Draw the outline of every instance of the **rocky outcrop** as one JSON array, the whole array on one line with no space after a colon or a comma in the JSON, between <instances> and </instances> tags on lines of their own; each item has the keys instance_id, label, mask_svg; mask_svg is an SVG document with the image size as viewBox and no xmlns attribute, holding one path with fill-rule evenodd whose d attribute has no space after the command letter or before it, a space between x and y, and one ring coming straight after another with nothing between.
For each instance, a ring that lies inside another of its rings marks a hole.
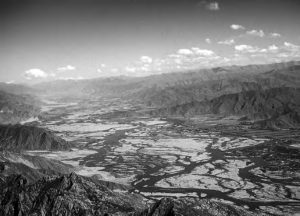
<instances>
[{"instance_id":1,"label":"rocky outcrop","mask_svg":"<svg viewBox=\"0 0 300 216\"><path fill-rule=\"evenodd\" d=\"M70 148L70 144L63 139L55 135L50 131L46 129L34 126L24 125L0 125L0 149L5 150L15 151L30 150L66 150Z\"/></svg>"},{"instance_id":2,"label":"rocky outcrop","mask_svg":"<svg viewBox=\"0 0 300 216\"><path fill-rule=\"evenodd\" d=\"M77 174L71 173L72 174L53 177L46 177L32 184L28 183L27 179L20 175L12 175L0 181L0 215L29 215L33 216L42 215L57 215L106 216L120 216L124 215L139 216L182 216L180 215L195 216L203 215L210 216L221 216L225 215L242 216L259 215L253 212L249 212L243 208L204 199L200 200L196 198L187 198L172 200L174 199L165 198L156 202L148 200L137 194L121 193L114 192L101 183L89 178L76 175ZM151 206L146 203L152 202Z\"/></svg>"},{"instance_id":3,"label":"rocky outcrop","mask_svg":"<svg viewBox=\"0 0 300 216\"><path fill-rule=\"evenodd\" d=\"M69 175L64 175L57 177L50 177L42 179L33 184L28 184L28 181L22 176L16 175L9 176L1 186L0 193L1 208L0 215L67 215L100 215L127 215L142 211L145 207L143 200L139 195L116 193L110 190L100 183L73 173Z\"/></svg>"}]
</instances>

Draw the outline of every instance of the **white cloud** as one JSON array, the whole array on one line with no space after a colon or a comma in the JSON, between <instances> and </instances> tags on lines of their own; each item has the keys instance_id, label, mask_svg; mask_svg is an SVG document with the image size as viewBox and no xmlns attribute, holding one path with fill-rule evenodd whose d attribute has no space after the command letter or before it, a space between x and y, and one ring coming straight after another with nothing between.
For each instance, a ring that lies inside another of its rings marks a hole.
<instances>
[{"instance_id":1,"label":"white cloud","mask_svg":"<svg viewBox=\"0 0 300 216\"><path fill-rule=\"evenodd\" d=\"M284 44L285 48L289 49L291 51L296 51L300 50L300 46L298 45L293 44L289 42L284 42Z\"/></svg>"},{"instance_id":2,"label":"white cloud","mask_svg":"<svg viewBox=\"0 0 300 216\"><path fill-rule=\"evenodd\" d=\"M106 68L107 67L106 64L100 64L100 68L97 69L97 72L100 73L104 73L104 71Z\"/></svg>"},{"instance_id":3,"label":"white cloud","mask_svg":"<svg viewBox=\"0 0 300 216\"><path fill-rule=\"evenodd\" d=\"M127 66L126 68L125 66L125 70L130 73L132 73L136 72L137 68L131 66Z\"/></svg>"},{"instance_id":4,"label":"white cloud","mask_svg":"<svg viewBox=\"0 0 300 216\"><path fill-rule=\"evenodd\" d=\"M33 69L30 69L26 71L25 72L24 74L26 78L30 80L30 79L35 78L47 78L49 75L47 73L40 69L36 68L31 68Z\"/></svg>"},{"instance_id":5,"label":"white cloud","mask_svg":"<svg viewBox=\"0 0 300 216\"><path fill-rule=\"evenodd\" d=\"M145 72L150 71L150 68L146 66L142 66L140 69L143 71L147 71Z\"/></svg>"},{"instance_id":6,"label":"white cloud","mask_svg":"<svg viewBox=\"0 0 300 216\"><path fill-rule=\"evenodd\" d=\"M205 41L206 43L211 44L212 42L210 38L206 38Z\"/></svg>"},{"instance_id":7,"label":"white cloud","mask_svg":"<svg viewBox=\"0 0 300 216\"><path fill-rule=\"evenodd\" d=\"M281 34L277 33L271 33L269 34L271 38L277 38L281 37Z\"/></svg>"},{"instance_id":8,"label":"white cloud","mask_svg":"<svg viewBox=\"0 0 300 216\"><path fill-rule=\"evenodd\" d=\"M215 1L213 2L205 0L202 0L202 1L198 3L198 5L203 7L208 10L215 11L221 10L220 9L219 3Z\"/></svg>"},{"instance_id":9,"label":"white cloud","mask_svg":"<svg viewBox=\"0 0 300 216\"><path fill-rule=\"evenodd\" d=\"M265 34L263 30L249 30L251 31L247 31L246 34L254 36L263 37L265 36Z\"/></svg>"},{"instance_id":10,"label":"white cloud","mask_svg":"<svg viewBox=\"0 0 300 216\"><path fill-rule=\"evenodd\" d=\"M277 56L277 57L282 58L288 58L291 56L287 53L279 53Z\"/></svg>"},{"instance_id":11,"label":"white cloud","mask_svg":"<svg viewBox=\"0 0 300 216\"><path fill-rule=\"evenodd\" d=\"M193 49L192 47L192 51L195 53L193 54L205 56L210 56L214 55L214 52L210 50L197 48L198 47L194 47Z\"/></svg>"},{"instance_id":12,"label":"white cloud","mask_svg":"<svg viewBox=\"0 0 300 216\"><path fill-rule=\"evenodd\" d=\"M261 53L267 53L268 51L269 50L264 48L262 49L258 49L257 51Z\"/></svg>"},{"instance_id":13,"label":"white cloud","mask_svg":"<svg viewBox=\"0 0 300 216\"><path fill-rule=\"evenodd\" d=\"M68 66L65 66L57 68L57 70L61 72L68 71L76 70L76 67L75 67L71 65L66 65Z\"/></svg>"},{"instance_id":14,"label":"white cloud","mask_svg":"<svg viewBox=\"0 0 300 216\"><path fill-rule=\"evenodd\" d=\"M141 62L146 63L152 63L152 61L153 61L151 57L147 56L142 56L140 59Z\"/></svg>"},{"instance_id":15,"label":"white cloud","mask_svg":"<svg viewBox=\"0 0 300 216\"><path fill-rule=\"evenodd\" d=\"M8 84L12 84L16 83L15 80L11 80L4 83Z\"/></svg>"},{"instance_id":16,"label":"white cloud","mask_svg":"<svg viewBox=\"0 0 300 216\"><path fill-rule=\"evenodd\" d=\"M259 48L248 45L236 45L235 48L236 51L247 53L251 53L256 52L260 50Z\"/></svg>"},{"instance_id":17,"label":"white cloud","mask_svg":"<svg viewBox=\"0 0 300 216\"><path fill-rule=\"evenodd\" d=\"M220 10L219 3L217 2L212 2L207 4L206 4L205 8L206 6L206 9L213 11L217 11Z\"/></svg>"},{"instance_id":18,"label":"white cloud","mask_svg":"<svg viewBox=\"0 0 300 216\"><path fill-rule=\"evenodd\" d=\"M116 73L120 72L119 71L119 69L117 68L113 68L112 67L111 72Z\"/></svg>"},{"instance_id":19,"label":"white cloud","mask_svg":"<svg viewBox=\"0 0 300 216\"><path fill-rule=\"evenodd\" d=\"M268 48L269 51L278 51L279 49L280 48L275 45L270 45Z\"/></svg>"},{"instance_id":20,"label":"white cloud","mask_svg":"<svg viewBox=\"0 0 300 216\"><path fill-rule=\"evenodd\" d=\"M177 64L182 64L182 62L183 64L182 59L176 59L173 61Z\"/></svg>"},{"instance_id":21,"label":"white cloud","mask_svg":"<svg viewBox=\"0 0 300 216\"><path fill-rule=\"evenodd\" d=\"M224 41L219 41L218 44L229 45L231 45L235 43L235 40L233 39L229 39Z\"/></svg>"},{"instance_id":22,"label":"white cloud","mask_svg":"<svg viewBox=\"0 0 300 216\"><path fill-rule=\"evenodd\" d=\"M193 53L193 51L189 49L179 49L177 52L178 54L183 55L192 55Z\"/></svg>"},{"instance_id":23,"label":"white cloud","mask_svg":"<svg viewBox=\"0 0 300 216\"><path fill-rule=\"evenodd\" d=\"M81 80L85 79L81 76L76 76L78 77L60 77L57 79L62 80Z\"/></svg>"},{"instance_id":24,"label":"white cloud","mask_svg":"<svg viewBox=\"0 0 300 216\"><path fill-rule=\"evenodd\" d=\"M230 27L232 28L230 29L237 30L241 30L245 29L245 27L241 25L236 24L232 24Z\"/></svg>"},{"instance_id":25,"label":"white cloud","mask_svg":"<svg viewBox=\"0 0 300 216\"><path fill-rule=\"evenodd\" d=\"M190 57L198 55L203 56L210 56L214 55L214 52L210 50L205 49L201 49L197 47L194 47L190 49L179 49L177 52L177 54L173 54L169 55L169 57L174 58L179 58L183 55L184 56L190 56Z\"/></svg>"},{"instance_id":26,"label":"white cloud","mask_svg":"<svg viewBox=\"0 0 300 216\"><path fill-rule=\"evenodd\" d=\"M245 59L247 63L251 62L251 61L260 63L267 62L273 62L288 61L298 59L300 56L300 46L289 42L284 42L284 44L280 46L274 44L266 47L264 48L260 48L255 46L245 45L239 45L235 46L235 50L236 50L235 54L239 55Z\"/></svg>"}]
</instances>

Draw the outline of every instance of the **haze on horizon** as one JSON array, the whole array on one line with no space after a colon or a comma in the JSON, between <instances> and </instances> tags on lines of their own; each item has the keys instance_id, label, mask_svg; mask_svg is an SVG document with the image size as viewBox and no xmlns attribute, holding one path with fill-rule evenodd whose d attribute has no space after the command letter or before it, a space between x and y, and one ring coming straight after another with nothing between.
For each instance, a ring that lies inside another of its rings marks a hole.
<instances>
[{"instance_id":1,"label":"haze on horizon","mask_svg":"<svg viewBox=\"0 0 300 216\"><path fill-rule=\"evenodd\" d=\"M140 76L192 69L231 65L259 64L295 60L300 60L300 4L299 0L154 0L42 0L3 0L0 4L0 25L1 29L0 40L0 55L1 61L0 82L25 82L30 83L60 79L78 79L98 77L126 75L131 76Z\"/></svg>"}]
</instances>

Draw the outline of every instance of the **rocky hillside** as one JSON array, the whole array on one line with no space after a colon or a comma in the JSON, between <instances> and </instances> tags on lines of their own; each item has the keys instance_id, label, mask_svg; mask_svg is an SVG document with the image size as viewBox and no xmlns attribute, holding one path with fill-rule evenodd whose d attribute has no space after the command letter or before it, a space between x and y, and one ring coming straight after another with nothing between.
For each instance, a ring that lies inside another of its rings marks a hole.
<instances>
[{"instance_id":1,"label":"rocky hillside","mask_svg":"<svg viewBox=\"0 0 300 216\"><path fill-rule=\"evenodd\" d=\"M20 175L12 175L0 180L0 215L5 215L9 216L16 215L77 215L85 216L89 215L100 216L116 215L147 216L165 216L186 215L193 216L200 215L213 216L222 215L243 216L258 215L247 211L242 208L207 200L203 200L188 198L175 200L165 199L156 202L148 200L137 194L121 193L112 191L100 182L94 180L90 178L84 177L72 173L67 175L48 177L43 178L32 184L28 183L27 179Z\"/></svg>"},{"instance_id":2,"label":"rocky hillside","mask_svg":"<svg viewBox=\"0 0 300 216\"><path fill-rule=\"evenodd\" d=\"M50 131L46 129L37 127L36 126L22 125L16 124L18 125L0 125L0 148L3 150L11 151L34 150L66 150L70 148L70 144L63 139L55 135Z\"/></svg>"},{"instance_id":3,"label":"rocky hillside","mask_svg":"<svg viewBox=\"0 0 300 216\"><path fill-rule=\"evenodd\" d=\"M40 110L39 106L40 102L35 98L29 95L18 95L9 93L5 91L0 91L0 121L2 124L6 124L10 123L14 124L32 117L37 116Z\"/></svg>"},{"instance_id":4,"label":"rocky hillside","mask_svg":"<svg viewBox=\"0 0 300 216\"><path fill-rule=\"evenodd\" d=\"M225 116L232 115L240 115L245 120L264 120L260 122L262 123L266 120L272 122L279 127L290 127L299 126L300 122L300 89L290 88L285 87L283 88L274 88L266 90L254 91L248 91L232 94L227 94L210 100L206 100L199 102L195 101L181 105L160 109L153 114L169 116L171 115L184 116L192 116L204 114L217 114Z\"/></svg>"},{"instance_id":5,"label":"rocky hillside","mask_svg":"<svg viewBox=\"0 0 300 216\"><path fill-rule=\"evenodd\" d=\"M288 87L297 88L300 86L300 67L294 65L292 66L276 69L265 68L265 66L253 68L254 72L250 70L245 72L245 67L236 68L232 71L229 71L229 69L219 68L217 73L212 72L214 69L202 77L200 73L197 73L200 77L190 76L194 79L186 79L191 75L187 74L183 74L183 79L171 85L161 88L154 87L140 91L139 96L148 105L156 107L167 107L185 104L190 102L208 100L224 95L250 91L257 91L266 90L272 88ZM269 70L261 71L264 69L271 69Z\"/></svg>"},{"instance_id":6,"label":"rocky hillside","mask_svg":"<svg viewBox=\"0 0 300 216\"><path fill-rule=\"evenodd\" d=\"M65 164L59 161L53 160L48 159L43 157L26 155L26 154L15 153L4 151L0 151L0 179L3 179L11 175L23 175L27 180L27 181L32 183L43 177L50 175L67 174L75 170L72 166Z\"/></svg>"}]
</instances>

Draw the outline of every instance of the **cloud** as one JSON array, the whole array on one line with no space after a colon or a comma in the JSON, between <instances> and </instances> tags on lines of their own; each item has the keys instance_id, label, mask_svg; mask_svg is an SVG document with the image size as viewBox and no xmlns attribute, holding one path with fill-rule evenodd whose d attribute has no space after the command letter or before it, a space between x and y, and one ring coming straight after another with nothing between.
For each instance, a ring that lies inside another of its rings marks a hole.
<instances>
[{"instance_id":1,"label":"cloud","mask_svg":"<svg viewBox=\"0 0 300 216\"><path fill-rule=\"evenodd\" d=\"M245 53L249 53L258 52L260 49L259 48L248 45L236 45L235 48L236 51Z\"/></svg>"},{"instance_id":2,"label":"cloud","mask_svg":"<svg viewBox=\"0 0 300 216\"><path fill-rule=\"evenodd\" d=\"M245 27L241 25L236 24L232 24L230 27L231 29L236 30L241 30L245 29Z\"/></svg>"},{"instance_id":3,"label":"cloud","mask_svg":"<svg viewBox=\"0 0 300 216\"><path fill-rule=\"evenodd\" d=\"M197 48L198 47L193 47L195 48L192 48L193 53L197 55L207 56L211 56L214 55L214 52L210 50Z\"/></svg>"},{"instance_id":4,"label":"cloud","mask_svg":"<svg viewBox=\"0 0 300 216\"><path fill-rule=\"evenodd\" d=\"M133 73L135 73L137 70L137 68L132 66L129 66L125 67L126 72Z\"/></svg>"},{"instance_id":5,"label":"cloud","mask_svg":"<svg viewBox=\"0 0 300 216\"><path fill-rule=\"evenodd\" d=\"M148 56L142 56L140 59L141 62L150 64L151 63L153 62L152 58Z\"/></svg>"},{"instance_id":6,"label":"cloud","mask_svg":"<svg viewBox=\"0 0 300 216\"><path fill-rule=\"evenodd\" d=\"M177 54L184 55L193 55L194 54L192 50L188 49L179 49L177 52Z\"/></svg>"},{"instance_id":7,"label":"cloud","mask_svg":"<svg viewBox=\"0 0 300 216\"><path fill-rule=\"evenodd\" d=\"M11 81L7 81L4 83L8 84L12 84L16 83L15 80L9 80Z\"/></svg>"},{"instance_id":8,"label":"cloud","mask_svg":"<svg viewBox=\"0 0 300 216\"><path fill-rule=\"evenodd\" d=\"M212 42L210 38L206 38L205 41L206 43L211 44Z\"/></svg>"},{"instance_id":9,"label":"cloud","mask_svg":"<svg viewBox=\"0 0 300 216\"><path fill-rule=\"evenodd\" d=\"M224 41L219 41L218 44L229 45L231 45L235 43L235 40L233 39L229 39Z\"/></svg>"},{"instance_id":10,"label":"cloud","mask_svg":"<svg viewBox=\"0 0 300 216\"><path fill-rule=\"evenodd\" d=\"M59 77L58 80L81 80L85 79L81 76L76 76L78 77Z\"/></svg>"},{"instance_id":11,"label":"cloud","mask_svg":"<svg viewBox=\"0 0 300 216\"><path fill-rule=\"evenodd\" d=\"M147 58L140 59L142 61L137 61L124 67L123 72L128 75L135 76L144 76L153 74L185 71L196 70L202 68L206 68L230 65L236 64L236 65L268 63L292 60L296 59L300 57L300 46L287 41L282 44L267 45L263 47L253 44L236 44L236 40L241 36L237 36L226 40L217 42L219 44L232 45L234 52L226 56L219 55L212 50L206 49L202 49L199 47L191 47L178 49L160 59L146 60ZM112 76L115 74L110 71L107 76ZM241 35L243 36L247 36L246 31ZM269 33L264 36L269 37ZM259 30L256 31L260 34Z\"/></svg>"},{"instance_id":12,"label":"cloud","mask_svg":"<svg viewBox=\"0 0 300 216\"><path fill-rule=\"evenodd\" d=\"M300 50L300 46L298 45L293 44L289 42L284 42L284 47L289 50L292 51L299 51Z\"/></svg>"},{"instance_id":13,"label":"cloud","mask_svg":"<svg viewBox=\"0 0 300 216\"><path fill-rule=\"evenodd\" d=\"M112 67L111 72L116 73L120 72L119 71L119 69L117 68L113 68Z\"/></svg>"},{"instance_id":14,"label":"cloud","mask_svg":"<svg viewBox=\"0 0 300 216\"><path fill-rule=\"evenodd\" d=\"M275 45L270 45L268 48L269 51L274 51L272 52L277 51L279 50L279 47Z\"/></svg>"},{"instance_id":15,"label":"cloud","mask_svg":"<svg viewBox=\"0 0 300 216\"><path fill-rule=\"evenodd\" d=\"M214 52L210 50L205 49L201 49L197 47L194 47L190 49L179 49L177 52L177 54L172 54L168 56L177 58L181 56L179 55L188 56L193 56L197 55L204 56L210 56L214 55Z\"/></svg>"},{"instance_id":16,"label":"cloud","mask_svg":"<svg viewBox=\"0 0 300 216\"><path fill-rule=\"evenodd\" d=\"M168 55L166 59L166 63L160 67L164 69L172 71L173 70L177 71L178 69L182 70L186 70L200 68L210 67L214 65L220 65L222 61L225 65L228 62L226 61L221 57L217 55L214 51L207 49L202 49L198 47L191 47L193 48L178 49L176 53Z\"/></svg>"},{"instance_id":17,"label":"cloud","mask_svg":"<svg viewBox=\"0 0 300 216\"><path fill-rule=\"evenodd\" d=\"M277 38L281 37L281 34L277 33L271 33L268 35L272 38Z\"/></svg>"},{"instance_id":18,"label":"cloud","mask_svg":"<svg viewBox=\"0 0 300 216\"><path fill-rule=\"evenodd\" d=\"M206 5L206 9L213 11L217 11L221 9L220 8L218 2L210 2L212 3L209 3Z\"/></svg>"},{"instance_id":19,"label":"cloud","mask_svg":"<svg viewBox=\"0 0 300 216\"><path fill-rule=\"evenodd\" d=\"M106 64L100 64L100 68L97 69L98 74L99 73L103 73L104 72L103 69L104 71L107 67Z\"/></svg>"},{"instance_id":20,"label":"cloud","mask_svg":"<svg viewBox=\"0 0 300 216\"><path fill-rule=\"evenodd\" d=\"M254 36L263 37L265 36L265 34L263 30L249 30L251 31L247 31L246 34Z\"/></svg>"},{"instance_id":21,"label":"cloud","mask_svg":"<svg viewBox=\"0 0 300 216\"><path fill-rule=\"evenodd\" d=\"M33 69L26 70L24 74L27 80L28 78L29 80L33 78L46 78L50 75L48 74L42 70L37 68L31 68Z\"/></svg>"},{"instance_id":22,"label":"cloud","mask_svg":"<svg viewBox=\"0 0 300 216\"><path fill-rule=\"evenodd\" d=\"M220 10L220 7L218 2L214 1L215 2L211 2L204 0L199 3L198 4L198 5L203 6L204 6L205 9L212 11L216 11Z\"/></svg>"},{"instance_id":23,"label":"cloud","mask_svg":"<svg viewBox=\"0 0 300 216\"><path fill-rule=\"evenodd\" d=\"M300 46L289 42L285 42L280 46L274 44L264 48L260 48L255 46L245 45L239 45L235 46L235 51L236 49L235 55L239 55L233 59L233 61L240 62L244 62L248 64L250 62L264 63L269 62L269 63L276 62L289 61L297 59L300 57Z\"/></svg>"},{"instance_id":24,"label":"cloud","mask_svg":"<svg viewBox=\"0 0 300 216\"><path fill-rule=\"evenodd\" d=\"M75 67L71 65L66 65L68 66L65 66L57 68L58 71L62 72L76 70L76 67Z\"/></svg>"}]
</instances>

